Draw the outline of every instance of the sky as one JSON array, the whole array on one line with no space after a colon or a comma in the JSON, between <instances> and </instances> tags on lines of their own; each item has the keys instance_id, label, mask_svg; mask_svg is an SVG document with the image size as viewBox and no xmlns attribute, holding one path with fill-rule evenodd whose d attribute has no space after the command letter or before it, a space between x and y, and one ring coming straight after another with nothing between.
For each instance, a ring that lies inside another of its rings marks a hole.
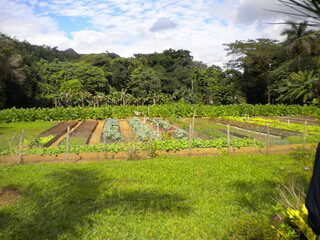
<instances>
[{"instance_id":1,"label":"sky","mask_svg":"<svg viewBox=\"0 0 320 240\"><path fill-rule=\"evenodd\" d=\"M0 0L0 32L20 40L26 40L32 44L56 47L60 50L71 48L80 53L85 54L92 53L113 52L123 57L131 57L137 53L159 53L168 48L189 50L196 61L201 61L209 65L216 65L221 66L228 61L224 44L234 42L238 40L244 40L261 38L282 39L280 35L285 26L281 24L268 24L284 22L284 16L266 10L276 10L280 8L278 0Z\"/></svg>"}]
</instances>

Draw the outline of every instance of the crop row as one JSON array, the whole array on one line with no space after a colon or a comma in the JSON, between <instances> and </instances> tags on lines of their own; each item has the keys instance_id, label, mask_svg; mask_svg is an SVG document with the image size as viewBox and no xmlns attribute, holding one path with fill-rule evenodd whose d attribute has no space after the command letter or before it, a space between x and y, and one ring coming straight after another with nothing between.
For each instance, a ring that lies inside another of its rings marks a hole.
<instances>
[{"instance_id":1,"label":"crop row","mask_svg":"<svg viewBox=\"0 0 320 240\"><path fill-rule=\"evenodd\" d=\"M132 118L128 120L128 121L133 131L137 138L141 141L146 141L150 139L150 138L154 139L154 140L159 138L159 134L141 121L139 118L135 117Z\"/></svg>"},{"instance_id":2,"label":"crop row","mask_svg":"<svg viewBox=\"0 0 320 240\"><path fill-rule=\"evenodd\" d=\"M320 134L320 126L304 124L292 123L287 124L289 123L282 122L278 120L274 120L259 118L255 118L245 119L237 117L228 117L228 119L229 119L242 122L247 122L255 124L264 126L268 124L271 127L285 130L294 131L302 133L306 130L309 134L318 135Z\"/></svg>"},{"instance_id":3,"label":"crop row","mask_svg":"<svg viewBox=\"0 0 320 240\"><path fill-rule=\"evenodd\" d=\"M244 116L248 115L253 116L282 116L305 115L315 115L320 116L320 109L315 106L303 105L305 106L295 105L253 105L247 104L214 106L212 105L202 105L178 103L176 104L169 104L145 106L113 106L91 107L69 107L47 108L38 108L20 109L14 108L2 110L0 112L0 122L25 122L41 120L46 121L59 121L74 120L95 119L100 120L108 118L124 118L133 117L135 112L140 112L140 116L155 117L192 117L195 111L197 117L210 117L233 116Z\"/></svg>"},{"instance_id":4,"label":"crop row","mask_svg":"<svg viewBox=\"0 0 320 240\"><path fill-rule=\"evenodd\" d=\"M104 126L105 132L105 136L106 140L110 140L115 141L123 140L123 138L120 131L119 123L117 119L106 119Z\"/></svg>"},{"instance_id":5,"label":"crop row","mask_svg":"<svg viewBox=\"0 0 320 240\"><path fill-rule=\"evenodd\" d=\"M134 148L143 151L152 149L155 150L163 150L168 152L171 151L175 152L183 149L194 148L216 148L220 149L228 146L227 139L219 139L208 140L198 139L194 139L191 141L187 140L189 139L175 140L155 141L150 144L146 144L142 142L137 142L128 144L126 143L113 143L105 145L104 144L94 145L77 145L70 146L70 153L101 152L115 152L130 151L130 148ZM54 154L65 153L66 149L65 147L57 147L53 148L39 148L25 149L24 154L38 155L47 154ZM252 146L263 147L264 144L254 139L240 139L234 138L236 139L231 139L230 146L232 148L238 148ZM6 154L10 154L9 152L3 151L0 155Z\"/></svg>"},{"instance_id":6,"label":"crop row","mask_svg":"<svg viewBox=\"0 0 320 240\"><path fill-rule=\"evenodd\" d=\"M162 132L163 130L163 135L170 135L175 138L178 139L188 138L188 134L185 130L179 129L174 129L172 125L165 121L160 119L148 119L150 118L146 119L152 124L155 126L159 127Z\"/></svg>"}]
</instances>

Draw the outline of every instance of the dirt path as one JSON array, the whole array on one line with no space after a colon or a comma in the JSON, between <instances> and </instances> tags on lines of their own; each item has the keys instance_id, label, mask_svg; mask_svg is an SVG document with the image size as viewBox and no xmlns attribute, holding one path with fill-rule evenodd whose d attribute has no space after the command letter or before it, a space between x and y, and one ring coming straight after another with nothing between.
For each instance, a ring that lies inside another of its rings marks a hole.
<instances>
[{"instance_id":1,"label":"dirt path","mask_svg":"<svg viewBox=\"0 0 320 240\"><path fill-rule=\"evenodd\" d=\"M61 142L66 138L67 134L66 132L65 134L64 134L60 137L53 143L48 147L57 147L60 142ZM71 133L77 129L77 127L79 127L82 123L83 122L78 122L77 125L70 129L70 133Z\"/></svg>"},{"instance_id":2,"label":"dirt path","mask_svg":"<svg viewBox=\"0 0 320 240\"><path fill-rule=\"evenodd\" d=\"M21 199L21 195L19 190L15 189L1 189L0 187L0 210L3 207L10 205L20 200Z\"/></svg>"},{"instance_id":3,"label":"dirt path","mask_svg":"<svg viewBox=\"0 0 320 240\"><path fill-rule=\"evenodd\" d=\"M101 140L101 136L103 129L105 120L104 122L104 120L100 120L99 122L98 120L98 124L95 129L91 136L91 137L88 143L90 145L95 145L100 144Z\"/></svg>"},{"instance_id":4,"label":"dirt path","mask_svg":"<svg viewBox=\"0 0 320 240\"><path fill-rule=\"evenodd\" d=\"M132 130L130 125L129 124L127 119L121 119L120 121L119 119L119 124L120 130L125 142L130 142L137 141L137 140Z\"/></svg>"}]
</instances>

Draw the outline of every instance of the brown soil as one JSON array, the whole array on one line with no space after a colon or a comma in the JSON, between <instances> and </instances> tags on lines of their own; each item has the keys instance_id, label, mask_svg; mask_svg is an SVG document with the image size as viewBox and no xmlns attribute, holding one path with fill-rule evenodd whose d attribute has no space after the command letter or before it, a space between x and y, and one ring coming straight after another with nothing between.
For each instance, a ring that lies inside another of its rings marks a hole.
<instances>
[{"instance_id":1,"label":"brown soil","mask_svg":"<svg viewBox=\"0 0 320 240\"><path fill-rule=\"evenodd\" d=\"M85 121L78 127L72 132L71 137L80 138L86 138L88 139L91 135L92 133L95 129L98 123L98 121L92 120L89 120Z\"/></svg>"},{"instance_id":2,"label":"brown soil","mask_svg":"<svg viewBox=\"0 0 320 240\"><path fill-rule=\"evenodd\" d=\"M102 120L100 121L98 121L98 123L96 127L89 140L88 144L91 145L95 145L100 144L101 140L102 130L103 132L104 122L106 121Z\"/></svg>"},{"instance_id":3,"label":"brown soil","mask_svg":"<svg viewBox=\"0 0 320 240\"><path fill-rule=\"evenodd\" d=\"M69 121L67 122L61 122L55 126L39 134L40 137L45 137L51 135L55 136L62 132L66 132L69 125L70 129L77 125L77 121Z\"/></svg>"},{"instance_id":4,"label":"brown soil","mask_svg":"<svg viewBox=\"0 0 320 240\"><path fill-rule=\"evenodd\" d=\"M129 124L127 119L121 119L120 121L119 119L119 124L120 130L125 142L130 142L137 141L137 140L134 134L130 125Z\"/></svg>"},{"instance_id":5,"label":"brown soil","mask_svg":"<svg viewBox=\"0 0 320 240\"><path fill-rule=\"evenodd\" d=\"M4 189L0 189L0 208L10 205L20 200L21 196L20 192L16 189L10 189L2 188Z\"/></svg>"}]
</instances>

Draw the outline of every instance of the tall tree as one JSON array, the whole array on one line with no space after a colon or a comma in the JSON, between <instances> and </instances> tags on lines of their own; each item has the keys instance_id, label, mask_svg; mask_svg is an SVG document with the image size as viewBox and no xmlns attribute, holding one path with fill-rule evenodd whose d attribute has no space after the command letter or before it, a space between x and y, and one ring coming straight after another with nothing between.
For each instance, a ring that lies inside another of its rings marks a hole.
<instances>
[{"instance_id":1,"label":"tall tree","mask_svg":"<svg viewBox=\"0 0 320 240\"><path fill-rule=\"evenodd\" d=\"M159 95L161 91L161 83L159 78L158 78L153 70L149 68L144 69L143 67L137 67L133 72L131 76L131 81L129 85L129 90L132 94L138 101L138 103L142 105L147 104L151 104L149 103L156 104L157 102L157 95Z\"/></svg>"},{"instance_id":2,"label":"tall tree","mask_svg":"<svg viewBox=\"0 0 320 240\"><path fill-rule=\"evenodd\" d=\"M242 76L239 80L240 89L245 95L245 97L249 103L255 104L260 103L264 104L272 102L270 88L272 83L269 74L270 71L278 67L280 63L279 58L279 54L281 47L277 40L265 39L256 39L258 40L236 41L235 43L225 44L227 47L228 55L234 56L234 58L228 62L227 67L239 70L243 72Z\"/></svg>"}]
</instances>

